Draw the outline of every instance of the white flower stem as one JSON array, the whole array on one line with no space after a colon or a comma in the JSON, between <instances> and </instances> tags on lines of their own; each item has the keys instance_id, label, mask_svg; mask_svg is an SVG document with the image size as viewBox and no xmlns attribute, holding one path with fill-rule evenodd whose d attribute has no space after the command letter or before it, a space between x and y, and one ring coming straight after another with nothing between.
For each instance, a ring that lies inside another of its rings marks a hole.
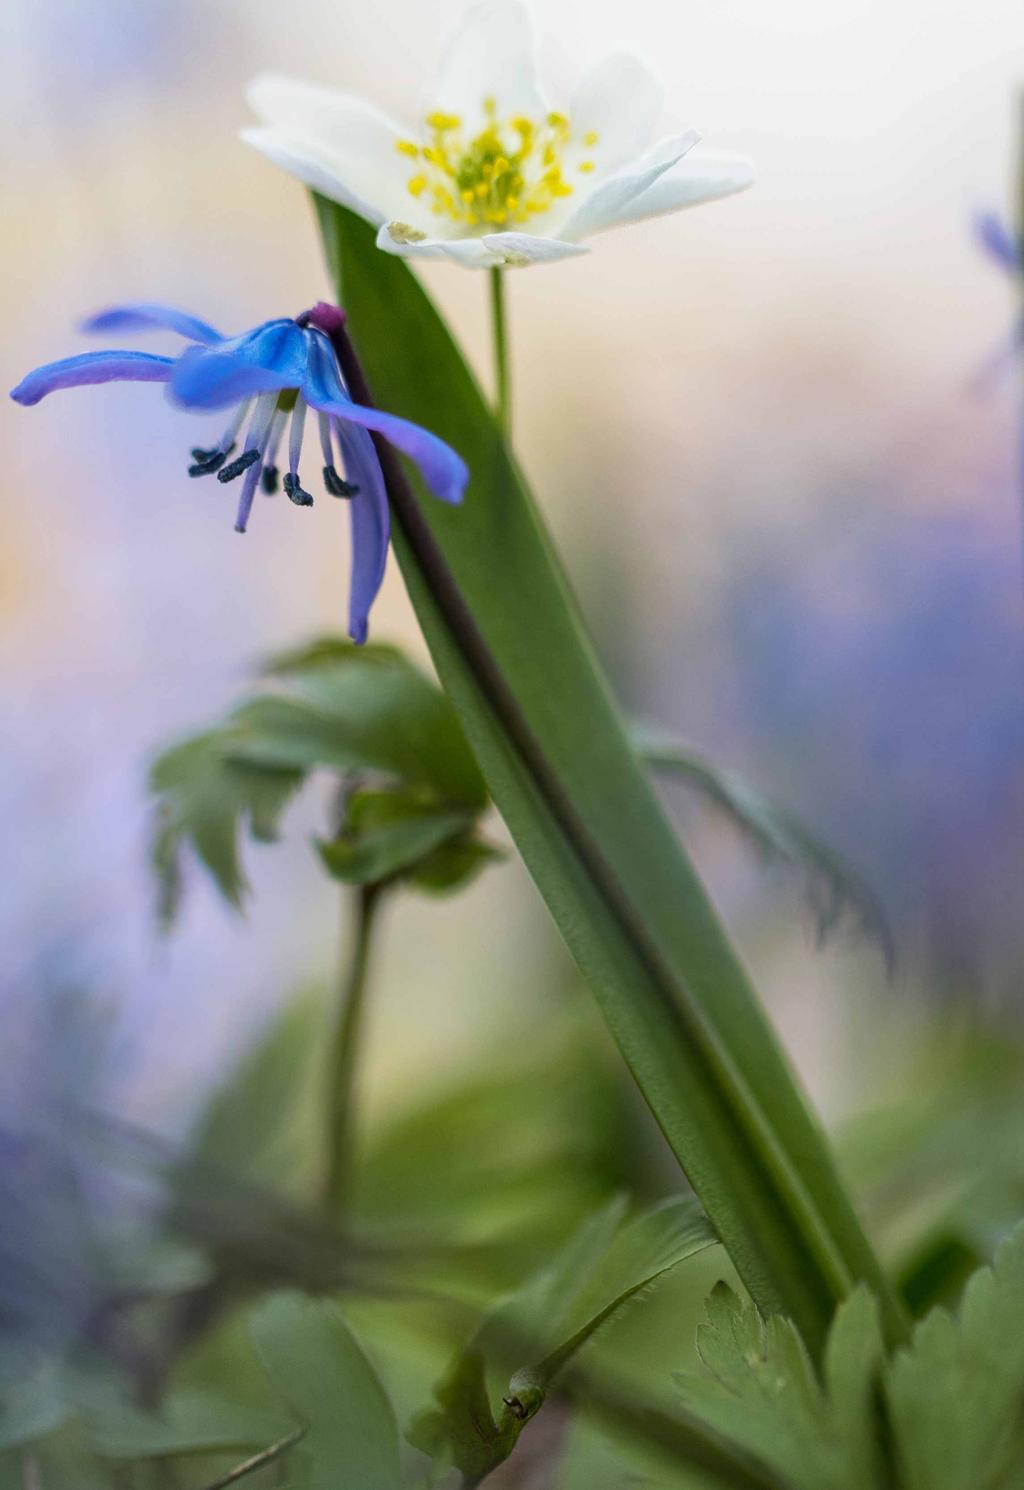
<instances>
[{"instance_id":1,"label":"white flower stem","mask_svg":"<svg viewBox=\"0 0 1024 1490\"><path fill-rule=\"evenodd\" d=\"M494 266L490 271L490 295L495 373L495 407L497 420L506 439L511 435L511 383L508 335L506 321L504 285L504 269Z\"/></svg>"}]
</instances>

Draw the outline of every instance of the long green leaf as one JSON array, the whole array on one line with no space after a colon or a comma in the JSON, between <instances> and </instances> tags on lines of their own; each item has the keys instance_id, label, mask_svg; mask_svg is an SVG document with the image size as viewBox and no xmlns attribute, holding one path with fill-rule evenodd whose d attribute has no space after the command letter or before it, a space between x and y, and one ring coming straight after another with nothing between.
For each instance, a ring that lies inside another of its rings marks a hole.
<instances>
[{"instance_id":1,"label":"long green leaf","mask_svg":"<svg viewBox=\"0 0 1024 1490\"><path fill-rule=\"evenodd\" d=\"M368 226L343 209L319 200L320 223L329 260L375 397L384 406L430 427L461 451L473 476L462 508L396 498L402 479L388 450L381 455L390 473L398 558L433 659L509 828L661 1127L752 1294L766 1311L788 1311L817 1351L836 1306L861 1277L886 1296L879 1268L835 1173L830 1153L798 1090L746 976L650 787L595 659L542 524L472 376L418 281L401 260L378 252ZM898 1304L885 1299L890 1334L902 1333Z\"/></svg>"}]
</instances>

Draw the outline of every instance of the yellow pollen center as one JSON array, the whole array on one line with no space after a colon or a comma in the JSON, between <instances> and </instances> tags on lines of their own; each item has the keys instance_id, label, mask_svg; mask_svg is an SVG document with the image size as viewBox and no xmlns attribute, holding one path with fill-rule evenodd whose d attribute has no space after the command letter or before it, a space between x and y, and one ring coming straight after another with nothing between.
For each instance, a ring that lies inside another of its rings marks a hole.
<instances>
[{"instance_id":1,"label":"yellow pollen center","mask_svg":"<svg viewBox=\"0 0 1024 1490\"><path fill-rule=\"evenodd\" d=\"M589 130L576 142L568 116L552 112L539 122L521 115L500 119L495 99L484 99L485 126L472 138L465 135L462 117L437 111L426 117L424 141L399 140L397 150L415 164L406 188L413 197L426 199L434 215L448 218L464 228L501 228L525 224L551 210L558 200L570 196L575 188L566 178L567 169L585 176L597 168L592 154L598 142L598 133ZM586 159L579 159L579 144L589 152ZM568 153L574 162L568 169L565 162Z\"/></svg>"}]
</instances>

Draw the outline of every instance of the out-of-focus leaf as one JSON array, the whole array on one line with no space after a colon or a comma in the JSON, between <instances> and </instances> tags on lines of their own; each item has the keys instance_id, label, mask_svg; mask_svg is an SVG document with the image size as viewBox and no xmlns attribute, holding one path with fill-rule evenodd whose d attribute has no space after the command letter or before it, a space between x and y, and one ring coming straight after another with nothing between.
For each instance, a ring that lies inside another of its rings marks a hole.
<instances>
[{"instance_id":1,"label":"out-of-focus leaf","mask_svg":"<svg viewBox=\"0 0 1024 1490\"><path fill-rule=\"evenodd\" d=\"M289 1002L209 1099L191 1139L187 1152L202 1167L298 1200L313 1200L324 1162L321 1114L325 1080L320 1050L327 1022L321 1000L308 994Z\"/></svg>"},{"instance_id":2,"label":"out-of-focus leaf","mask_svg":"<svg viewBox=\"0 0 1024 1490\"><path fill-rule=\"evenodd\" d=\"M292 1431L295 1422L279 1407L256 1410L219 1393L184 1389L168 1394L158 1411L149 1412L133 1407L124 1394L85 1414L89 1435L97 1451L114 1460L129 1460L242 1452L263 1447Z\"/></svg>"},{"instance_id":3,"label":"out-of-focus leaf","mask_svg":"<svg viewBox=\"0 0 1024 1490\"><path fill-rule=\"evenodd\" d=\"M453 839L463 837L473 828L474 816L387 793L359 793L350 804L342 832L336 839L318 841L318 849L331 876L347 884L385 883L408 871Z\"/></svg>"},{"instance_id":4,"label":"out-of-focus leaf","mask_svg":"<svg viewBox=\"0 0 1024 1490\"><path fill-rule=\"evenodd\" d=\"M478 810L487 804L486 787L450 704L440 690L399 653L390 647L357 647L323 641L302 653L272 660L269 677L289 687L287 694L263 694L234 712L238 733L235 749L240 759L307 769L326 765L339 771L372 770L431 789L440 800Z\"/></svg>"},{"instance_id":5,"label":"out-of-focus leaf","mask_svg":"<svg viewBox=\"0 0 1024 1490\"><path fill-rule=\"evenodd\" d=\"M673 737L645 725L633 725L633 736L640 755L654 771L684 782L722 812L767 861L786 865L804 878L819 940L824 941L849 914L862 932L877 941L890 968L894 960L893 934L883 906L860 875L836 852L801 822L798 816L763 797L741 774L722 768Z\"/></svg>"},{"instance_id":6,"label":"out-of-focus leaf","mask_svg":"<svg viewBox=\"0 0 1024 1490\"><path fill-rule=\"evenodd\" d=\"M288 1456L288 1484L298 1490L337 1490L344 1485L360 1490L397 1490L399 1483L399 1436L393 1409L379 1378L349 1329L340 1308L333 1302L286 1293L275 1295L257 1308L249 1324L255 1345L270 1378L307 1432L301 1442Z\"/></svg>"},{"instance_id":7,"label":"out-of-focus leaf","mask_svg":"<svg viewBox=\"0 0 1024 1490\"><path fill-rule=\"evenodd\" d=\"M707 1301L707 1320L698 1330L698 1350L706 1374L677 1374L685 1409L771 1467L794 1490L874 1490L885 1481L879 1425L875 1419L874 1398L884 1359L877 1304L865 1288L858 1289L838 1310L826 1347L822 1382L819 1378L797 1331L789 1321L776 1315L765 1321L751 1302L743 1302L724 1284L718 1284Z\"/></svg>"},{"instance_id":8,"label":"out-of-focus leaf","mask_svg":"<svg viewBox=\"0 0 1024 1490\"><path fill-rule=\"evenodd\" d=\"M898 1353L890 1370L889 1395L907 1490L1000 1490L1024 1460L1024 1226L998 1249L994 1265L976 1272L968 1284L956 1316L937 1308L916 1327L910 1348Z\"/></svg>"},{"instance_id":9,"label":"out-of-focus leaf","mask_svg":"<svg viewBox=\"0 0 1024 1490\"><path fill-rule=\"evenodd\" d=\"M331 868L338 878L365 884L379 861L382 879L403 871L407 880L426 888L457 888L488 857L470 831L488 802L484 783L451 706L438 688L392 647L354 645L329 637L269 660L257 692L239 704L222 726L173 745L154 762L149 781L158 805L151 860L160 886L160 914L165 926L172 923L182 899L182 846L191 846L231 905L240 909L248 889L239 854L239 838L245 829L255 841L274 841L284 809L310 773L321 768L347 777L367 772L377 782L377 797L393 793L398 804L415 799L422 817L459 817L448 834L421 828L423 866L416 866L414 832L373 835L357 844L350 820ZM449 855L439 870L433 860L445 848Z\"/></svg>"},{"instance_id":10,"label":"out-of-focus leaf","mask_svg":"<svg viewBox=\"0 0 1024 1490\"><path fill-rule=\"evenodd\" d=\"M0 1450L11 1448L45 1437L59 1427L71 1410L63 1366L60 1360L41 1351L29 1353L17 1350L6 1342L0 1351Z\"/></svg>"},{"instance_id":11,"label":"out-of-focus leaf","mask_svg":"<svg viewBox=\"0 0 1024 1490\"><path fill-rule=\"evenodd\" d=\"M464 503L457 507L417 496L404 480L396 453L381 442L393 511L395 551L435 665L516 844L602 1008L631 1070L748 1287L767 1311L787 1310L819 1352L836 1305L864 1278L882 1298L888 1334L901 1336L904 1319L834 1169L827 1145L792 1077L739 960L649 783L593 653L530 494L465 360L408 264L375 248L373 231L346 208L315 199L329 265L363 364L356 368L341 345L352 393L426 426L459 450L471 473Z\"/></svg>"},{"instance_id":12,"label":"out-of-focus leaf","mask_svg":"<svg viewBox=\"0 0 1024 1490\"><path fill-rule=\"evenodd\" d=\"M303 773L286 765L251 765L234 755L231 731L214 731L187 739L165 751L151 766L150 788L157 800L156 826L150 857L159 885L159 914L163 926L172 924L180 907L182 891L181 847L187 842L205 865L227 902L240 909L248 886L238 857L239 830L247 823L252 837L266 843L276 839L280 815L303 781Z\"/></svg>"},{"instance_id":13,"label":"out-of-focus leaf","mask_svg":"<svg viewBox=\"0 0 1024 1490\"><path fill-rule=\"evenodd\" d=\"M463 834L442 844L421 860L408 874L408 882L426 894L445 895L469 883L482 869L504 857L503 851L483 840Z\"/></svg>"},{"instance_id":14,"label":"out-of-focus leaf","mask_svg":"<svg viewBox=\"0 0 1024 1490\"><path fill-rule=\"evenodd\" d=\"M411 1442L432 1456L439 1470L453 1464L472 1486L510 1455L526 1422L539 1410L556 1376L601 1327L630 1300L684 1260L719 1240L694 1199L665 1201L622 1226L623 1203L616 1199L587 1220L551 1263L490 1313L435 1387L436 1408L419 1415L410 1429ZM507 1382L502 1409L496 1418L491 1409L491 1385L494 1380Z\"/></svg>"},{"instance_id":15,"label":"out-of-focus leaf","mask_svg":"<svg viewBox=\"0 0 1024 1490\"><path fill-rule=\"evenodd\" d=\"M898 1096L846 1123L838 1138L841 1161L886 1259L914 1315L918 1318L938 1302L954 1306L970 1273L991 1258L998 1245L1011 1233L1024 1210L1024 1048L1003 1029L997 1038L960 1027L952 1031L933 1030L910 1042L914 1057L898 1077Z\"/></svg>"},{"instance_id":16,"label":"out-of-focus leaf","mask_svg":"<svg viewBox=\"0 0 1024 1490\"><path fill-rule=\"evenodd\" d=\"M589 1009L535 1026L520 1049L510 1051L507 1039L479 1053L474 1072L427 1090L368 1137L364 1161L358 1167L353 1201L360 1232L403 1247L423 1283L443 1267L447 1289L492 1298L541 1265L589 1213L626 1185L653 1186L652 1172L641 1169L648 1128L613 1054L599 1038Z\"/></svg>"}]
</instances>

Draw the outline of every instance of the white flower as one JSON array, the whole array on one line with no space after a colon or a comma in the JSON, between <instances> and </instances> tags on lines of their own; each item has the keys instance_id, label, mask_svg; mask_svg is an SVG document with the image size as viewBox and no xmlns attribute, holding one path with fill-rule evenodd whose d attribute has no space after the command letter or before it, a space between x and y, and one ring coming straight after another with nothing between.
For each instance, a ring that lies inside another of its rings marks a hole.
<instances>
[{"instance_id":1,"label":"white flower","mask_svg":"<svg viewBox=\"0 0 1024 1490\"><path fill-rule=\"evenodd\" d=\"M661 89L645 64L627 54L612 55L586 73L565 113L553 110L537 86L528 11L516 0L486 0L469 11L447 49L426 110L414 127L403 127L360 98L281 76L263 75L252 83L247 97L263 124L243 130L243 138L310 187L354 210L378 229L378 246L393 255L447 258L473 268L529 264L587 252L580 241L600 231L725 196L749 186L753 172L746 160L693 150L699 137L693 129L649 144L661 110Z\"/></svg>"}]
</instances>

